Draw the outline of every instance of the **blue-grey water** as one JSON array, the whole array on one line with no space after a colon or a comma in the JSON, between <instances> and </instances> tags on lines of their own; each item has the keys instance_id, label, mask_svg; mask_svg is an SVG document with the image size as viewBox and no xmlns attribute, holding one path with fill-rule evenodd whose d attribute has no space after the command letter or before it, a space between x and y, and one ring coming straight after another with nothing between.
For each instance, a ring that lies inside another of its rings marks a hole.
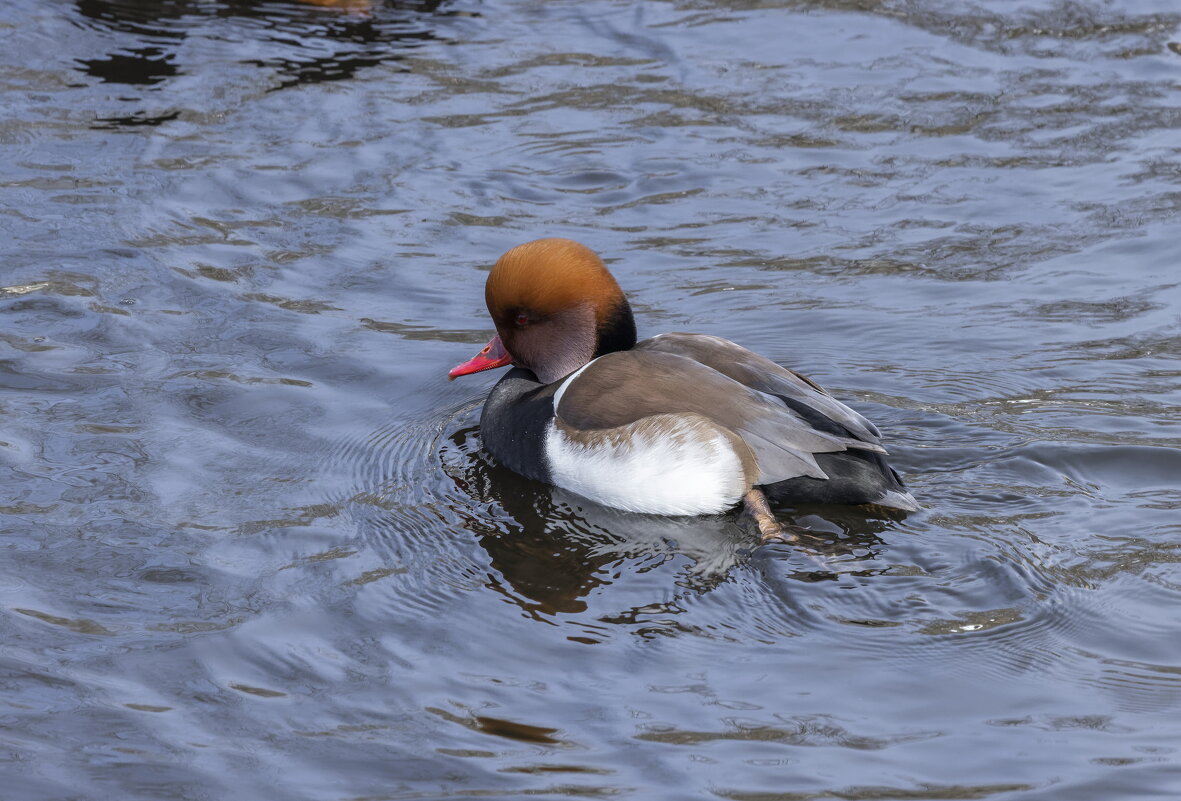
<instances>
[{"instance_id":1,"label":"blue-grey water","mask_svg":"<svg viewBox=\"0 0 1181 801\"><path fill-rule=\"evenodd\" d=\"M1181 798L1181 7L1173 0L772 0L768 2L565 0L258 2L235 0L5 0L0 10L0 791L2 801L626 798L643 801L869 799L1091 800ZM684 520L619 514L507 474L479 451L478 409L494 375L445 380L491 334L481 295L485 270L509 246L544 235L577 238L602 253L633 300L642 334L679 329L724 335L812 377L877 422L923 511L897 521L842 508L781 508L782 520L808 530L800 546L749 551L756 534L736 515Z\"/></svg>"}]
</instances>

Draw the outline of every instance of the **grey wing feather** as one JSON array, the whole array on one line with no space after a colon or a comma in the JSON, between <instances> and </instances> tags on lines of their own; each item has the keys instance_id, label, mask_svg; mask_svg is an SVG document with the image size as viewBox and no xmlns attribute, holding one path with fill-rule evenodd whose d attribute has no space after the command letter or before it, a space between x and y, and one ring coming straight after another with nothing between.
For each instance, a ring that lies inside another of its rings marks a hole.
<instances>
[{"instance_id":1,"label":"grey wing feather","mask_svg":"<svg viewBox=\"0 0 1181 801\"><path fill-rule=\"evenodd\" d=\"M872 422L831 396L818 385L762 356L725 339L709 335L678 333L660 335L639 343L635 349L671 353L686 356L704 364L753 389L782 398L787 403L801 404L843 428L855 439L879 447L867 449L885 453L880 444L880 432Z\"/></svg>"},{"instance_id":2,"label":"grey wing feather","mask_svg":"<svg viewBox=\"0 0 1181 801\"><path fill-rule=\"evenodd\" d=\"M748 403L744 405L748 412L745 419L735 424L734 429L756 454L760 470L758 484L772 483L801 475L824 479L828 478L814 458L814 454L843 451L851 448L885 453L884 449L877 444L814 429L808 421L776 399L747 386Z\"/></svg>"}]
</instances>

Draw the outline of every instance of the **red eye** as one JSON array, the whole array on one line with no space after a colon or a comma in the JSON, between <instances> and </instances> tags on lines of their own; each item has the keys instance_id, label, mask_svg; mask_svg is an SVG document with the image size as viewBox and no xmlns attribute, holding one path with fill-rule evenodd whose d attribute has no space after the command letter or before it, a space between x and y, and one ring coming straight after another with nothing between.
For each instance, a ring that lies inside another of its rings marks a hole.
<instances>
[{"instance_id":1,"label":"red eye","mask_svg":"<svg viewBox=\"0 0 1181 801\"><path fill-rule=\"evenodd\" d=\"M529 317L522 313L523 314L518 314L515 321L517 325L522 326L529 322Z\"/></svg>"}]
</instances>

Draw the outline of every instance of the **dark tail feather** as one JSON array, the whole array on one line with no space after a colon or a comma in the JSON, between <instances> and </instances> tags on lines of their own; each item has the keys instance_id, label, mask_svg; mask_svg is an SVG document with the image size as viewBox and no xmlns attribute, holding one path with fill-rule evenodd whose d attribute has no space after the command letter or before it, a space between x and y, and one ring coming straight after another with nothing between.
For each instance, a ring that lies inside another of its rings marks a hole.
<instances>
[{"instance_id":1,"label":"dark tail feather","mask_svg":"<svg viewBox=\"0 0 1181 801\"><path fill-rule=\"evenodd\" d=\"M906 489L901 479L880 454L861 450L848 450L843 452L815 454L816 461L829 478L798 477L768 485L763 489L775 503L871 504L909 512L918 510L920 506Z\"/></svg>"}]
</instances>

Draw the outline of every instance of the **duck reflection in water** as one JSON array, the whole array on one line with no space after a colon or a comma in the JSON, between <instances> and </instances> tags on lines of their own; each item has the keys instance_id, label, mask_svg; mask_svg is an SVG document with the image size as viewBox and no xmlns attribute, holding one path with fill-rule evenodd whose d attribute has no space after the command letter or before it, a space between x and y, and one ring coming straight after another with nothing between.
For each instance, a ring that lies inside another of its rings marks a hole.
<instances>
[{"instance_id":1,"label":"duck reflection in water","mask_svg":"<svg viewBox=\"0 0 1181 801\"><path fill-rule=\"evenodd\" d=\"M440 457L445 471L464 497L482 504L494 504L500 510L456 503L451 509L477 538L497 573L486 584L536 619L587 611L586 597L621 578L663 568L681 572L676 583L687 592L706 593L727 580L734 569L753 564L759 570L764 560L749 558L758 535L741 527L735 514L679 518L623 512L586 501L573 493L525 478L496 463L481 449L477 427L458 430L445 439ZM855 509L815 506L801 509L787 524L801 533L800 542L790 550L773 549L798 567L787 577L808 582L835 580L846 574L866 576L885 571L873 561L884 543L879 535L894 524L890 519L868 517ZM676 603L664 594L668 584L661 581L659 603Z\"/></svg>"}]
</instances>

